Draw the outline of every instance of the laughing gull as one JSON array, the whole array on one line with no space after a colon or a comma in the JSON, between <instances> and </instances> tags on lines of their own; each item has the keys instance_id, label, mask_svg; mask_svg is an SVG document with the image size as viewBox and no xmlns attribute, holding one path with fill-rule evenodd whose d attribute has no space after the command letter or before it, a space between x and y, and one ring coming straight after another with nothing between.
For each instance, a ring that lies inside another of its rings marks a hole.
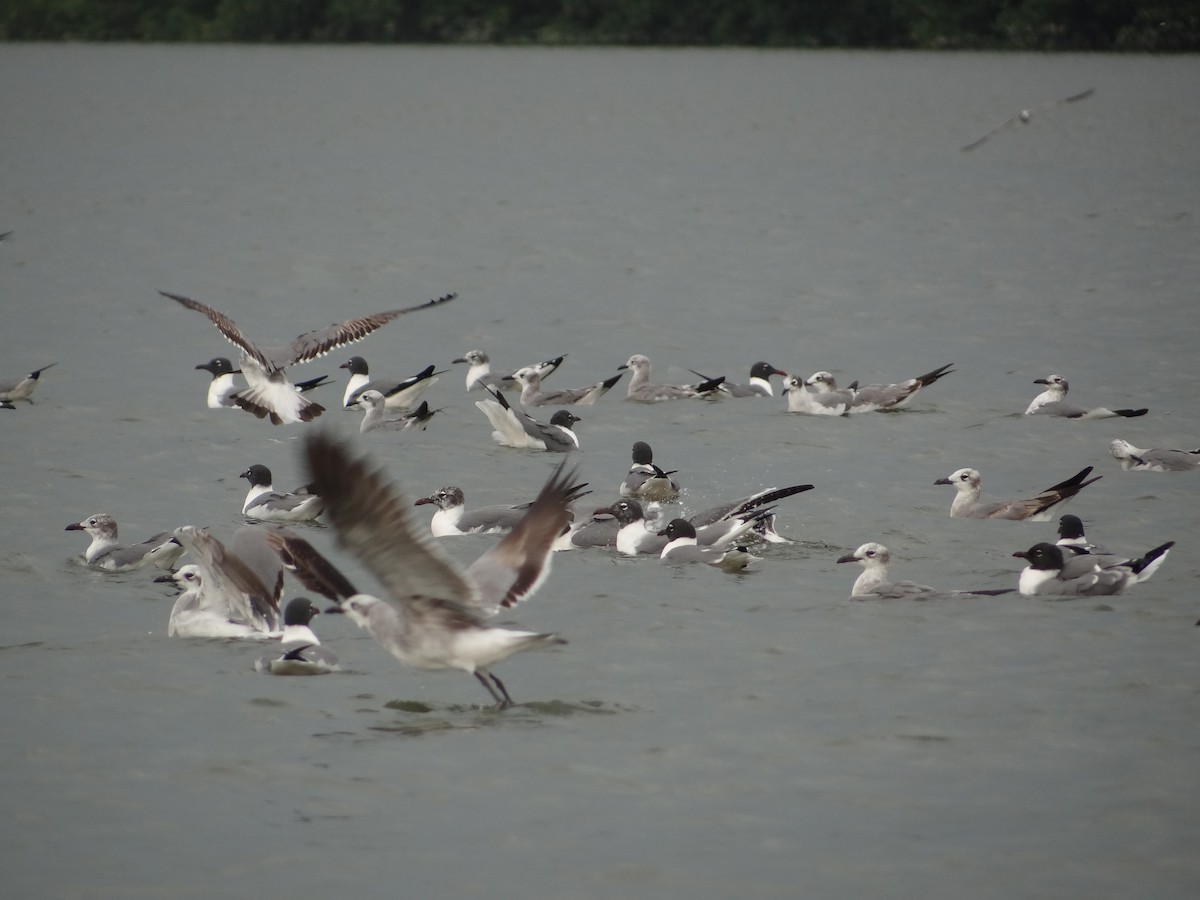
<instances>
[{"instance_id":1,"label":"laughing gull","mask_svg":"<svg viewBox=\"0 0 1200 900\"><path fill-rule=\"evenodd\" d=\"M1088 466L1072 477L1048 488L1031 498L987 503L981 503L979 499L981 492L981 477L979 471L969 468L959 469L950 476L936 480L934 485L949 484L955 486L956 494L950 509L950 516L980 519L992 518L997 519L1046 521L1050 518L1049 511L1054 507L1069 500L1085 487L1103 476L1084 480L1093 468Z\"/></svg>"},{"instance_id":2,"label":"laughing gull","mask_svg":"<svg viewBox=\"0 0 1200 900\"><path fill-rule=\"evenodd\" d=\"M753 494L712 506L688 517L688 521L699 527L720 521L763 511L767 504L814 489L813 484L800 484L781 488L767 488ZM774 514L768 509L768 514L759 516L755 519L754 532L759 538L772 543L791 543L787 539L777 534L774 528Z\"/></svg>"},{"instance_id":3,"label":"laughing gull","mask_svg":"<svg viewBox=\"0 0 1200 900\"><path fill-rule=\"evenodd\" d=\"M1082 553L1109 554L1106 549L1092 543L1086 538L1082 521L1078 516L1067 514L1060 518L1057 532L1060 538L1055 542L1059 547L1076 554Z\"/></svg>"},{"instance_id":4,"label":"laughing gull","mask_svg":"<svg viewBox=\"0 0 1200 900\"><path fill-rule=\"evenodd\" d=\"M186 589L173 606L167 633L173 637L227 637L263 639L279 634L279 604L283 588L283 566L271 555L269 563L263 561L269 551L266 543L269 530L258 527L239 528L229 549L204 529L193 526L182 526L175 531L175 536L195 561L195 570L173 579Z\"/></svg>"},{"instance_id":5,"label":"laughing gull","mask_svg":"<svg viewBox=\"0 0 1200 900\"><path fill-rule=\"evenodd\" d=\"M316 359L337 348L362 339L393 319L413 311L430 308L454 299L457 295L453 293L413 306L351 319L300 335L287 345L276 347L259 347L242 334L233 321L224 314L202 303L180 295L159 291L164 296L207 316L225 338L241 350L240 367L248 386L233 398L237 405L261 418L269 416L273 424L310 421L322 413L325 408L301 395L286 378L287 367Z\"/></svg>"},{"instance_id":6,"label":"laughing gull","mask_svg":"<svg viewBox=\"0 0 1200 900\"><path fill-rule=\"evenodd\" d=\"M1103 407L1087 409L1065 401L1070 385L1063 376L1053 373L1045 378L1036 379L1033 383L1047 386L1045 390L1034 398L1025 411L1025 415L1049 415L1070 418L1140 417L1147 414L1148 409L1110 409Z\"/></svg>"},{"instance_id":7,"label":"laughing gull","mask_svg":"<svg viewBox=\"0 0 1200 900\"><path fill-rule=\"evenodd\" d=\"M284 610L283 629L278 648L263 654L255 660L254 666L257 671L283 676L327 674L341 670L336 654L321 645L311 626L311 620L321 612L308 598L299 597L290 600Z\"/></svg>"},{"instance_id":8,"label":"laughing gull","mask_svg":"<svg viewBox=\"0 0 1200 900\"><path fill-rule=\"evenodd\" d=\"M669 522L666 528L657 534L661 537L665 537L668 542L662 549L659 556L660 562L670 564L693 563L703 563L727 572L738 572L744 570L750 563L762 559L751 554L745 547L721 545L699 546L697 538L697 530L687 519L675 518Z\"/></svg>"},{"instance_id":9,"label":"laughing gull","mask_svg":"<svg viewBox=\"0 0 1200 900\"><path fill-rule=\"evenodd\" d=\"M438 507L430 522L431 533L436 537L453 536L477 533L489 534L507 532L518 524L532 505L533 501L512 505L492 505L477 508L468 512L465 506L465 494L459 486L449 485L439 489L429 496L420 498L414 502L413 506L432 505ZM566 492L569 504L591 491L582 490L588 485L585 481L568 488Z\"/></svg>"},{"instance_id":10,"label":"laughing gull","mask_svg":"<svg viewBox=\"0 0 1200 900\"><path fill-rule=\"evenodd\" d=\"M1129 471L1146 471L1163 472L1194 471L1200 468L1200 449L1189 451L1173 449L1163 449L1139 448L1122 439L1115 439L1110 443L1109 450L1111 455L1120 462L1122 469Z\"/></svg>"},{"instance_id":11,"label":"laughing gull","mask_svg":"<svg viewBox=\"0 0 1200 900\"><path fill-rule=\"evenodd\" d=\"M644 403L654 403L668 400L685 399L709 393L717 389L724 380L724 376L708 380L699 385L691 386L681 386L650 383L651 365L650 360L643 354L634 354L618 369L629 369L633 371L628 385L626 400Z\"/></svg>"},{"instance_id":12,"label":"laughing gull","mask_svg":"<svg viewBox=\"0 0 1200 900\"><path fill-rule=\"evenodd\" d=\"M1170 548L1175 544L1171 541L1156 547L1137 559L1125 559L1085 554L1074 555L1066 559L1062 548L1050 543L1038 543L1028 550L1012 553L1014 557L1027 559L1029 565L1019 574L1018 591L1023 595L1075 596L1113 595L1122 593L1130 586L1149 579L1164 561Z\"/></svg>"},{"instance_id":13,"label":"laughing gull","mask_svg":"<svg viewBox=\"0 0 1200 900\"><path fill-rule=\"evenodd\" d=\"M315 520L324 510L324 499L303 487L291 493L275 491L272 484L272 474L269 468L260 464L253 464L238 476L246 479L250 485L241 512L246 517L263 521L286 522L309 522Z\"/></svg>"},{"instance_id":14,"label":"laughing gull","mask_svg":"<svg viewBox=\"0 0 1200 900\"><path fill-rule=\"evenodd\" d=\"M637 499L623 498L601 512L613 515L619 526L615 546L619 553L630 556L648 553L659 553L670 540L647 513L647 509ZM758 518L770 514L770 509L756 511L707 524L698 529L696 537L700 545L724 548L752 531Z\"/></svg>"},{"instance_id":15,"label":"laughing gull","mask_svg":"<svg viewBox=\"0 0 1200 900\"><path fill-rule=\"evenodd\" d=\"M513 409L501 393L491 388L486 388L493 399L476 401L475 405L486 415L494 429L492 436L497 443L506 446L555 452L566 452L578 449L579 441L573 430L573 425L582 420L567 410L559 410L554 413L547 425L520 409Z\"/></svg>"},{"instance_id":16,"label":"laughing gull","mask_svg":"<svg viewBox=\"0 0 1200 900\"><path fill-rule=\"evenodd\" d=\"M853 409L853 393L847 390L827 391L817 389L801 376L790 375L784 380L783 389L789 412L813 415L836 416L845 416L851 412L867 411L867 408ZM819 376L829 373L814 373Z\"/></svg>"},{"instance_id":17,"label":"laughing gull","mask_svg":"<svg viewBox=\"0 0 1200 900\"><path fill-rule=\"evenodd\" d=\"M206 363L197 365L195 369L208 371L212 375L207 394L207 407L212 408L234 408L238 406L235 397L243 387L237 384L234 376L241 373L241 369L234 369L229 359L222 357L216 357ZM329 376L323 375L309 380L297 382L294 386L298 392L306 392L327 382Z\"/></svg>"},{"instance_id":18,"label":"laughing gull","mask_svg":"<svg viewBox=\"0 0 1200 900\"><path fill-rule=\"evenodd\" d=\"M957 591L940 591L932 587L909 581L890 581L888 574L891 555L887 547L875 542L870 542L860 546L857 550L838 559L837 563L859 563L864 570L855 581L851 593L851 599L866 599L870 598L927 600L969 595L995 596L1014 592L1012 589Z\"/></svg>"},{"instance_id":19,"label":"laughing gull","mask_svg":"<svg viewBox=\"0 0 1200 900\"><path fill-rule=\"evenodd\" d=\"M339 608L398 660L419 669L459 669L475 676L502 709L513 705L510 694L489 668L516 652L565 643L558 635L511 630L487 624L500 609L511 607L537 590L549 574L552 546L569 521L568 498L576 473L560 464L517 526L465 570L444 554L424 529L418 529L410 518L408 501L364 459L353 459L344 446L321 434L307 439L305 453L311 477L327 503L328 512L339 541L386 588L383 598L359 593L342 577L333 580L325 573L333 564L314 555L296 561L315 579L309 587L335 599Z\"/></svg>"},{"instance_id":20,"label":"laughing gull","mask_svg":"<svg viewBox=\"0 0 1200 900\"><path fill-rule=\"evenodd\" d=\"M110 514L96 513L81 521L66 526L65 531L77 530L86 532L92 540L82 557L88 566L114 572L127 572L149 565L162 569L170 569L183 553L184 549L171 532L161 532L136 545L124 547L118 543L118 524Z\"/></svg>"},{"instance_id":21,"label":"laughing gull","mask_svg":"<svg viewBox=\"0 0 1200 900\"><path fill-rule=\"evenodd\" d=\"M600 548L615 548L617 539L621 525L606 506L596 510L585 520L580 519L571 526L567 535L556 543L556 549L581 548L585 549Z\"/></svg>"},{"instance_id":22,"label":"laughing gull","mask_svg":"<svg viewBox=\"0 0 1200 900\"><path fill-rule=\"evenodd\" d=\"M904 408L920 390L934 383L944 376L953 372L951 363L921 375L894 384L871 384L859 387L856 382L849 387L854 393L854 403L861 405L866 404L881 412Z\"/></svg>"},{"instance_id":23,"label":"laughing gull","mask_svg":"<svg viewBox=\"0 0 1200 900\"><path fill-rule=\"evenodd\" d=\"M1077 102L1089 97L1095 92L1095 88L1089 88L1081 92L1056 100L1046 101L1031 107L1023 109L986 133L981 137L960 148L963 152L969 152L980 146L997 133L1018 124L1028 124L1031 120L1035 111L1049 109L1064 104Z\"/></svg>"},{"instance_id":24,"label":"laughing gull","mask_svg":"<svg viewBox=\"0 0 1200 900\"><path fill-rule=\"evenodd\" d=\"M589 386L581 388L552 391L543 391L541 387L542 378L536 367L524 367L515 371L512 377L521 387L520 403L524 406L569 405L592 405L611 388L623 376L623 372Z\"/></svg>"},{"instance_id":25,"label":"laughing gull","mask_svg":"<svg viewBox=\"0 0 1200 900\"><path fill-rule=\"evenodd\" d=\"M359 431L364 433L376 430L404 430L415 427L425 430L434 414L441 412L444 408L430 410L428 402L424 400L414 409L396 417L388 417L385 412L386 398L380 392L373 390L363 390L356 396L353 406L366 410Z\"/></svg>"},{"instance_id":26,"label":"laughing gull","mask_svg":"<svg viewBox=\"0 0 1200 900\"><path fill-rule=\"evenodd\" d=\"M773 388L770 380L771 376L776 375L787 378L787 373L764 361L758 361L751 366L748 384L735 383L722 379L713 379L694 370L689 370L706 382L719 381L719 385L713 395L736 397L774 397Z\"/></svg>"},{"instance_id":27,"label":"laughing gull","mask_svg":"<svg viewBox=\"0 0 1200 900\"><path fill-rule=\"evenodd\" d=\"M413 405L423 392L439 380L435 377L445 371L435 371L435 366L431 364L420 372L399 381L383 379L370 380L367 361L362 356L353 356L339 368L349 369L350 376L343 397L343 408L353 408L357 397L366 390L374 390L384 395L387 409L406 409Z\"/></svg>"},{"instance_id":28,"label":"laughing gull","mask_svg":"<svg viewBox=\"0 0 1200 900\"><path fill-rule=\"evenodd\" d=\"M51 363L17 378L0 380L0 401L28 400L36 387L42 372L58 363Z\"/></svg>"},{"instance_id":29,"label":"laughing gull","mask_svg":"<svg viewBox=\"0 0 1200 900\"><path fill-rule=\"evenodd\" d=\"M620 495L650 502L671 502L678 498L680 491L679 483L669 476L676 474L677 470L665 471L653 463L653 450L647 442L637 441L632 446L632 465L619 489Z\"/></svg>"},{"instance_id":30,"label":"laughing gull","mask_svg":"<svg viewBox=\"0 0 1200 900\"><path fill-rule=\"evenodd\" d=\"M470 350L461 357L454 359L452 363L465 363L469 365L465 380L466 389L470 391L489 387L499 390L521 390L520 386L515 379L515 372L492 373L488 354L482 350ZM560 366L566 354L532 365L543 380Z\"/></svg>"}]
</instances>

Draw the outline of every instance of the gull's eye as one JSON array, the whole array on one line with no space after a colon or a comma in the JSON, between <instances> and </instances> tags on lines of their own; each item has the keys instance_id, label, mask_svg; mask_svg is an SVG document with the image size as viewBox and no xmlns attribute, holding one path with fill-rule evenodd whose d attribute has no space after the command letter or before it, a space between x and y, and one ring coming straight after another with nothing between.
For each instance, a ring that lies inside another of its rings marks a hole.
<instances>
[{"instance_id":1,"label":"gull's eye","mask_svg":"<svg viewBox=\"0 0 1200 900\"><path fill-rule=\"evenodd\" d=\"M968 474L964 473L960 476L960 480L964 481L968 481L970 476Z\"/></svg>"},{"instance_id":2,"label":"gull's eye","mask_svg":"<svg viewBox=\"0 0 1200 900\"><path fill-rule=\"evenodd\" d=\"M876 554L877 553L873 550L868 550L865 555L870 558L873 558Z\"/></svg>"}]
</instances>

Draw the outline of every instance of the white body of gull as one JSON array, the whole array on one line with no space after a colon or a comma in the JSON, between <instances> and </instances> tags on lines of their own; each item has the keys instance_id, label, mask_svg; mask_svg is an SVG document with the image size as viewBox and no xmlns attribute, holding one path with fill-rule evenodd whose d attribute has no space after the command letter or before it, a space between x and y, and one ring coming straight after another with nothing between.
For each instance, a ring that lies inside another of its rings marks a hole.
<instances>
[{"instance_id":1,"label":"white body of gull","mask_svg":"<svg viewBox=\"0 0 1200 900\"><path fill-rule=\"evenodd\" d=\"M512 377L521 387L520 402L522 406L571 405L593 405L597 400L611 389L622 376L623 372L584 388L544 391L541 386L542 377L536 367L523 367L515 372Z\"/></svg>"},{"instance_id":2,"label":"white body of gull","mask_svg":"<svg viewBox=\"0 0 1200 900\"><path fill-rule=\"evenodd\" d=\"M378 391L385 399L385 404L388 409L402 410L411 407L429 387L438 381L436 376L443 373L436 371L432 363L420 372L401 380L373 379L369 378L369 366L362 356L353 356L339 367L349 369L350 375L343 397L343 408L353 408L359 395L368 390Z\"/></svg>"},{"instance_id":3,"label":"white body of gull","mask_svg":"<svg viewBox=\"0 0 1200 900\"><path fill-rule=\"evenodd\" d=\"M1051 509L1071 499L1083 488L1096 481L1102 476L1086 479L1093 467L1088 466L1072 477L1040 492L1032 498L985 503L980 501L982 479L979 471L969 468L959 469L948 477L939 479L934 484L949 484L955 486L956 494L950 509L950 517L1045 521L1049 520Z\"/></svg>"},{"instance_id":4,"label":"white body of gull","mask_svg":"<svg viewBox=\"0 0 1200 900\"><path fill-rule=\"evenodd\" d=\"M969 152L979 147L996 134L1018 124L1028 124L1032 119L1035 111L1049 109L1064 104L1078 102L1091 96L1095 92L1093 87L1086 90L1058 100L1046 101L1031 107L1023 109L983 135L983 136L960 148L963 152Z\"/></svg>"},{"instance_id":5,"label":"white body of gull","mask_svg":"<svg viewBox=\"0 0 1200 900\"><path fill-rule=\"evenodd\" d=\"M901 382L890 384L871 384L864 386L851 385L855 403L861 405L867 405L879 411L886 411L904 408L920 390L931 385L944 376L953 372L953 363Z\"/></svg>"},{"instance_id":6,"label":"white body of gull","mask_svg":"<svg viewBox=\"0 0 1200 900\"><path fill-rule=\"evenodd\" d=\"M271 470L262 464L254 464L238 476L246 479L250 485L241 512L246 517L262 521L283 522L307 522L315 520L323 511L324 505L321 497L304 488L291 493L274 491Z\"/></svg>"},{"instance_id":7,"label":"white body of gull","mask_svg":"<svg viewBox=\"0 0 1200 900\"><path fill-rule=\"evenodd\" d=\"M665 471L653 463L653 450L647 442L637 441L632 446L632 464L619 489L620 495L650 502L670 502L679 498L680 488L678 481L670 477L678 470Z\"/></svg>"},{"instance_id":8,"label":"white body of gull","mask_svg":"<svg viewBox=\"0 0 1200 900\"><path fill-rule=\"evenodd\" d=\"M1088 409L1065 401L1070 386L1062 375L1054 374L1044 378L1036 379L1033 383L1044 385L1046 389L1032 400L1025 411L1025 415L1048 415L1069 418L1080 418L1139 417L1147 414L1148 409L1112 409L1101 407Z\"/></svg>"},{"instance_id":9,"label":"white body of gull","mask_svg":"<svg viewBox=\"0 0 1200 900\"><path fill-rule=\"evenodd\" d=\"M224 637L263 639L278 635L279 607L283 583L282 567L274 556L267 556L266 537L269 531L259 528L242 528L235 534L232 548L228 548L205 530L192 526L181 526L174 534L196 563L183 567L173 576L165 576L157 580L172 580L185 590L174 604L168 625L168 635L172 637Z\"/></svg>"},{"instance_id":10,"label":"white body of gull","mask_svg":"<svg viewBox=\"0 0 1200 900\"><path fill-rule=\"evenodd\" d=\"M623 498L601 512L613 516L619 526L615 544L617 551L624 555L659 554L669 541L665 531L660 531L656 519L647 515L646 508L638 501L631 498ZM696 535L696 540L699 545L722 548L730 546L740 538L752 532L757 518L770 513L759 509L754 512L717 521L701 526Z\"/></svg>"},{"instance_id":11,"label":"white body of gull","mask_svg":"<svg viewBox=\"0 0 1200 900\"><path fill-rule=\"evenodd\" d=\"M659 554L659 562L671 564L702 563L729 572L740 572L753 562L762 559L751 554L743 546L733 546L726 543L700 546L697 539L697 530L687 519L675 518L658 534L668 541Z\"/></svg>"},{"instance_id":12,"label":"white body of gull","mask_svg":"<svg viewBox=\"0 0 1200 900\"><path fill-rule=\"evenodd\" d=\"M567 525L569 513L567 505L574 474L558 467L518 525L465 570L449 559L426 532L413 526L406 502L380 472L371 470L366 461L352 459L342 445L320 434L307 440L305 451L312 480L327 502L327 511L339 541L386 588L382 598L357 592L330 563L310 548L292 554L297 573L309 587L335 599L340 609L399 661L419 669L458 669L474 675L502 708L513 704L505 685L489 669L516 652L565 643L557 635L498 628L487 623L501 608L511 607L537 590L548 576L552 546Z\"/></svg>"},{"instance_id":13,"label":"white body of gull","mask_svg":"<svg viewBox=\"0 0 1200 900\"><path fill-rule=\"evenodd\" d=\"M522 410L513 408L500 392L487 388L493 399L476 401L475 405L485 414L493 427L492 437L499 444L510 447L558 452L566 452L578 449L579 440L573 429L573 425L581 420L567 410L557 410L548 423L541 422Z\"/></svg>"},{"instance_id":14,"label":"white body of gull","mask_svg":"<svg viewBox=\"0 0 1200 900\"><path fill-rule=\"evenodd\" d=\"M1149 551L1140 558L1134 559L1086 554L1066 556L1061 547L1047 543L1036 544L1028 550L1015 552L1012 556L1026 559L1029 564L1019 575L1018 590L1024 595L1073 596L1113 595L1122 593L1130 586L1149 579L1163 562L1174 542L1167 542Z\"/></svg>"},{"instance_id":15,"label":"white body of gull","mask_svg":"<svg viewBox=\"0 0 1200 900\"><path fill-rule=\"evenodd\" d=\"M513 505L490 505L467 511L465 504L465 494L459 486L449 485L439 489L432 494L414 501L414 506L433 505L438 507L430 522L430 530L434 537L453 536L478 533L489 534L508 532L522 520L534 501ZM586 482L571 486L566 492L569 504L588 492L584 490Z\"/></svg>"},{"instance_id":16,"label":"white body of gull","mask_svg":"<svg viewBox=\"0 0 1200 900\"><path fill-rule=\"evenodd\" d=\"M415 409L391 418L385 413L386 403L384 396L380 392L373 390L365 390L358 393L353 405L365 411L359 431L363 433L379 430L393 431L414 428L425 430L433 416L443 409L430 410L427 401L422 401Z\"/></svg>"},{"instance_id":17,"label":"white body of gull","mask_svg":"<svg viewBox=\"0 0 1200 900\"><path fill-rule=\"evenodd\" d=\"M225 338L241 350L240 367L248 386L234 396L237 405L261 418L268 416L274 425L310 420L324 412L324 407L305 397L287 380L286 371L288 367L316 359L337 348L362 339L393 319L413 311L429 308L451 300L457 295L451 294L414 306L351 319L300 335L287 345L276 347L260 347L244 336L233 321L224 314L198 301L182 296L160 291L162 295L207 316Z\"/></svg>"},{"instance_id":18,"label":"white body of gull","mask_svg":"<svg viewBox=\"0 0 1200 900\"><path fill-rule=\"evenodd\" d=\"M0 401L28 400L38 384L41 373L57 363L52 363L32 371L18 378L0 379Z\"/></svg>"},{"instance_id":19,"label":"white body of gull","mask_svg":"<svg viewBox=\"0 0 1200 900\"><path fill-rule=\"evenodd\" d=\"M284 611L284 626L278 647L259 656L254 665L257 671L282 676L304 676L326 674L341 670L336 654L322 646L311 626L312 619L319 614L319 609L308 598L298 597L289 601Z\"/></svg>"},{"instance_id":20,"label":"white body of gull","mask_svg":"<svg viewBox=\"0 0 1200 900\"><path fill-rule=\"evenodd\" d=\"M858 562L864 570L855 581L851 591L851 598L913 599L924 600L969 595L984 595L991 596L1012 593L1011 589L960 591L942 591L910 581L891 581L889 577L890 551L882 544L871 542L861 545L854 553L841 556L836 563Z\"/></svg>"},{"instance_id":21,"label":"white body of gull","mask_svg":"<svg viewBox=\"0 0 1200 900\"><path fill-rule=\"evenodd\" d=\"M1200 449L1188 451L1172 449L1139 448L1122 439L1114 439L1109 446L1110 454L1119 461L1122 469L1129 471L1143 471L1164 472L1195 471L1200 469Z\"/></svg>"},{"instance_id":22,"label":"white body of gull","mask_svg":"<svg viewBox=\"0 0 1200 900\"><path fill-rule=\"evenodd\" d=\"M644 403L651 403L695 397L716 390L724 378L711 379L698 386L685 386L650 383L651 362L644 354L634 354L619 368L633 370L627 389L626 400Z\"/></svg>"},{"instance_id":23,"label":"white body of gull","mask_svg":"<svg viewBox=\"0 0 1200 900\"><path fill-rule=\"evenodd\" d=\"M465 384L468 391L481 389L488 387L498 390L514 391L522 389L514 377L515 371L492 373L489 355L484 350L470 350L461 357L454 359L453 363L465 363L469 366L465 379ZM565 354L529 367L536 370L541 379L545 379L562 364Z\"/></svg>"},{"instance_id":24,"label":"white body of gull","mask_svg":"<svg viewBox=\"0 0 1200 900\"><path fill-rule=\"evenodd\" d=\"M783 389L789 412L825 416L846 416L853 410L853 393L847 390L829 391L819 390L811 387L803 377L796 375L790 375L784 380ZM867 411L864 409L852 411Z\"/></svg>"},{"instance_id":25,"label":"white body of gull","mask_svg":"<svg viewBox=\"0 0 1200 900\"><path fill-rule=\"evenodd\" d=\"M77 530L84 531L90 536L91 542L82 557L88 566L114 572L126 572L149 566L168 570L185 551L171 532L161 532L136 545L124 547L118 543L118 524L112 516L104 513L97 513L81 521L65 526L67 531Z\"/></svg>"}]
</instances>

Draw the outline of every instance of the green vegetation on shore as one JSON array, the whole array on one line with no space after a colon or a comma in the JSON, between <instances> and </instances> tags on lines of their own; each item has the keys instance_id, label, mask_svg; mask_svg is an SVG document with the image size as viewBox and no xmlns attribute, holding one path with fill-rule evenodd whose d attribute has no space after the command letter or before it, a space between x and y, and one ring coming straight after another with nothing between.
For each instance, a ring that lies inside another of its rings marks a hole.
<instances>
[{"instance_id":1,"label":"green vegetation on shore","mask_svg":"<svg viewBox=\"0 0 1200 900\"><path fill-rule=\"evenodd\" d=\"M1194 51L1200 48L1200 4L1194 0L10 0L0 7L0 40L452 43L483 44L718 46L1143 51Z\"/></svg>"}]
</instances>

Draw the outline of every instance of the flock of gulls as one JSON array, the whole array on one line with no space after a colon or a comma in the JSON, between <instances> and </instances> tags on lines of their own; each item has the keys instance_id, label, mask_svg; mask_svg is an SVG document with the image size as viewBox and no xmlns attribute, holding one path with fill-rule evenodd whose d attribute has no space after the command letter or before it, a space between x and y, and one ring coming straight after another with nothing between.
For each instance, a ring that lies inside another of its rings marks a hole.
<instances>
[{"instance_id":1,"label":"flock of gulls","mask_svg":"<svg viewBox=\"0 0 1200 900\"><path fill-rule=\"evenodd\" d=\"M637 441L616 501L604 507L579 509L588 491L569 455L580 445L571 406L593 406L628 373L624 402L649 403L776 397L772 378L779 378L789 412L831 416L893 412L954 371L952 363L898 383L839 386L828 371L804 377L757 361L744 384L698 373L694 384L656 384L648 357L634 353L611 377L575 389L549 389L544 383L564 363L562 356L506 372L493 372L487 353L475 349L452 361L467 365L465 385L501 446L565 454L535 498L519 504L468 508L462 488L450 484L412 503L378 470L341 440L313 428L302 444L308 482L289 491L276 488L269 467L255 463L240 474L249 484L241 512L247 521L225 544L201 527L183 526L129 546L120 544L115 518L100 512L66 526L91 538L82 563L111 573L154 568L180 591L167 624L169 636L268 640L255 668L275 674L318 674L336 670L339 664L311 627L319 608L305 596L283 604L285 576L334 603L327 611L345 614L399 661L419 669L459 669L476 677L501 709L514 701L491 667L516 652L565 643L559 636L496 626L494 616L533 594L547 579L555 551L600 548L626 555L653 555L668 564L700 564L735 573L761 560L750 549L758 542L786 542L773 527L779 502L814 488L810 483L763 490L684 517L663 512L681 496L676 471L660 468L649 443ZM452 302L453 293L417 305L343 321L271 348L253 342L227 315L186 296L159 292L184 308L203 314L240 353L237 365L221 356L195 367L211 374L206 400L210 408L239 408L276 425L312 422L326 410L313 396L327 378L291 382L289 369L359 340L399 317ZM1057 543L1041 542L1013 555L1026 560L1015 589L947 591L889 577L890 551L873 541L836 560L864 568L852 586L852 598L921 599L969 594L1083 596L1119 594L1156 573L1174 542L1167 542L1135 558L1111 553L1089 543L1077 516L1061 515ZM420 396L443 373L432 366L402 379L373 378L363 357L354 355L340 367L350 372L340 405L364 412L360 432L428 427L436 412ZM1000 501L984 499L980 472L965 467L934 483L954 486L951 517L1047 521L1069 500L1098 479L1089 467L1029 497ZM1068 382L1057 373L1035 381L1044 388L1024 413L1079 418L1144 416L1148 410L1077 406L1066 401ZM1117 438L1109 449L1125 471L1200 471L1200 450L1143 449ZM362 592L296 529L319 518L332 527L338 544L380 584L377 594ZM440 538L471 533L498 534L499 540L470 565L462 568L439 545ZM32 395L48 365L0 384L0 403L9 410ZM428 524L417 525L412 508L428 505L436 510Z\"/></svg>"}]
</instances>

